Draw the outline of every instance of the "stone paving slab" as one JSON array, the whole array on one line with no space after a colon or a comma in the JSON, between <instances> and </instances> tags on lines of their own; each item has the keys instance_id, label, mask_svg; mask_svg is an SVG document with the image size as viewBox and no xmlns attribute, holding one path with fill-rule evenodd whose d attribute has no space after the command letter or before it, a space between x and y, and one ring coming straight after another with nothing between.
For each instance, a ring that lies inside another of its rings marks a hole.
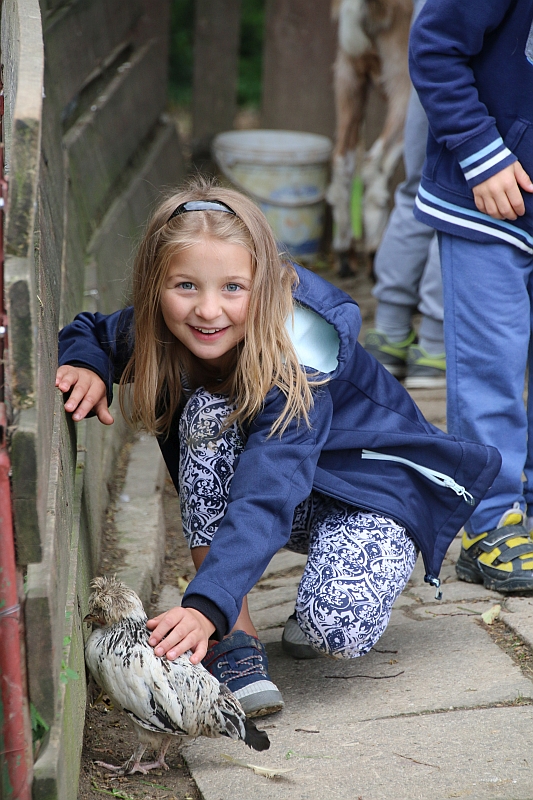
<instances>
[{"instance_id":1,"label":"stone paving slab","mask_svg":"<svg viewBox=\"0 0 533 800\"><path fill-rule=\"evenodd\" d=\"M286 708L282 713L258 721L272 738L272 748L265 754L250 752L243 744L203 740L184 747L184 754L205 800L255 799L333 797L343 800L392 800L426 798L430 790L436 798L452 797L533 799L533 783L523 761L530 758L529 743L533 735L533 705L499 707L514 703L533 703L533 685L470 614L454 616L456 605L440 605L450 616L433 616L435 606L428 606L428 619L411 619L401 610L393 610L392 621L376 648L360 660L342 661L326 658L309 661L297 661L283 654L279 640L267 644L271 676L285 696ZM295 772L271 781L221 759L221 753L276 769L296 766ZM472 755L472 740L477 750Z\"/></svg>"},{"instance_id":2,"label":"stone paving slab","mask_svg":"<svg viewBox=\"0 0 533 800\"><path fill-rule=\"evenodd\" d=\"M137 592L144 605L148 607L153 587L158 584L161 565L164 557L165 539L165 526L162 502L162 492L164 485L165 467L156 438L141 434L132 445L125 481L122 492L116 503L115 523L118 541L125 554L123 566L117 570L117 576Z\"/></svg>"},{"instance_id":3,"label":"stone paving slab","mask_svg":"<svg viewBox=\"0 0 533 800\"><path fill-rule=\"evenodd\" d=\"M294 611L294 601L284 603L284 604L254 612L252 618L260 637L263 639L263 632L271 628L283 627L287 619Z\"/></svg>"},{"instance_id":4,"label":"stone paving slab","mask_svg":"<svg viewBox=\"0 0 533 800\"><path fill-rule=\"evenodd\" d=\"M340 701L335 709L328 708L309 719L295 711L267 719L263 722L272 742L270 751L260 754L252 752L241 743L199 740L185 748L185 755L204 800L289 800L418 800L456 798L469 798L476 800L530 800L533 796L533 784L531 776L531 754L533 743L533 707L525 706L453 711L445 713L354 722L345 716ZM281 777L268 779L224 760L221 753L258 765L295 770ZM304 732L305 727L319 732Z\"/></svg>"},{"instance_id":5,"label":"stone paving slab","mask_svg":"<svg viewBox=\"0 0 533 800\"><path fill-rule=\"evenodd\" d=\"M303 569L307 560L307 555L300 554L287 550L281 550L272 558L263 575L261 580L271 577L278 577L279 575L287 573L293 570Z\"/></svg>"},{"instance_id":6,"label":"stone paving slab","mask_svg":"<svg viewBox=\"0 0 533 800\"><path fill-rule=\"evenodd\" d=\"M515 701L519 698L533 698L533 683L523 676L519 668L492 640L487 633L470 617L435 618L419 621L409 619L401 612L393 612L391 624L376 646L367 656L349 662L325 658L308 661L295 660L283 654L279 643L272 643L267 648L272 678L282 690L288 709L304 707L310 715L338 706L337 710L346 719L359 720L461 707L469 707Z\"/></svg>"},{"instance_id":7,"label":"stone paving slab","mask_svg":"<svg viewBox=\"0 0 533 800\"><path fill-rule=\"evenodd\" d=\"M533 649L533 597L508 597L505 601L505 606L499 618Z\"/></svg>"},{"instance_id":8,"label":"stone paving slab","mask_svg":"<svg viewBox=\"0 0 533 800\"><path fill-rule=\"evenodd\" d=\"M277 605L288 603L294 604L300 576L289 576L278 586L264 590L266 589L257 588L251 591L248 596L248 606L251 613L270 608Z\"/></svg>"}]
</instances>

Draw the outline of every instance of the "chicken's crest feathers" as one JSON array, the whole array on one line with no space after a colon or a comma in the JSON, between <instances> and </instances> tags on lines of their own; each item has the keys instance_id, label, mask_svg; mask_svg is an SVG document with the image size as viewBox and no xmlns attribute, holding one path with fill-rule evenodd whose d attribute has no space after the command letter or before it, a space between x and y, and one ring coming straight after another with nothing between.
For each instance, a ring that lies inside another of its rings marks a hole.
<instances>
[{"instance_id":1,"label":"chicken's crest feathers","mask_svg":"<svg viewBox=\"0 0 533 800\"><path fill-rule=\"evenodd\" d=\"M90 615L100 619L106 625L112 625L127 618L141 620L145 622L147 618L141 601L135 592L114 576L95 577L90 584L93 591L89 598L88 606Z\"/></svg>"}]
</instances>

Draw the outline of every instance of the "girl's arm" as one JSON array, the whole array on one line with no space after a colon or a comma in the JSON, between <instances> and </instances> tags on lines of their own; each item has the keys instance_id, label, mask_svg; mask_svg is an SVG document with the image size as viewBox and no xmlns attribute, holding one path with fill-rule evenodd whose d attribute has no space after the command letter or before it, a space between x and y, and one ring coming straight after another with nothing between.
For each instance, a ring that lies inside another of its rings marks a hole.
<instances>
[{"instance_id":1,"label":"girl's arm","mask_svg":"<svg viewBox=\"0 0 533 800\"><path fill-rule=\"evenodd\" d=\"M251 425L245 449L240 456L231 485L227 510L204 561L185 592L181 607L198 610L216 626L216 637L221 638L232 629L241 609L242 601L263 573L273 555L286 544L290 537L295 507L309 496L312 490L317 463L329 435L332 413L332 398L326 385L314 392L315 403L310 413L311 426L293 421L281 438L276 435L268 439L270 428L279 415L285 399L279 390L272 390L266 397L263 411Z\"/></svg>"},{"instance_id":2,"label":"girl's arm","mask_svg":"<svg viewBox=\"0 0 533 800\"><path fill-rule=\"evenodd\" d=\"M73 391L65 405L68 412L77 410L73 419L81 419L93 410L104 424L111 424L113 420L107 409L111 403L113 394L112 390L113 384L118 382L131 355L133 347L133 308L128 308L110 315L94 314L83 312L59 332L59 368L56 375L56 385L64 392Z\"/></svg>"}]
</instances>

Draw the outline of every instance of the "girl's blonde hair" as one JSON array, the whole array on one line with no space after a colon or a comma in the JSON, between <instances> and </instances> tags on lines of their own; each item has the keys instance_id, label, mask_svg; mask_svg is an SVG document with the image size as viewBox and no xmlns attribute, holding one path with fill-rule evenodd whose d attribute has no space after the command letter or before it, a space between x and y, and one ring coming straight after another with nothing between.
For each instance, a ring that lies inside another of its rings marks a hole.
<instances>
[{"instance_id":1,"label":"girl's blonde hair","mask_svg":"<svg viewBox=\"0 0 533 800\"><path fill-rule=\"evenodd\" d=\"M202 178L196 178L182 190L168 197L154 213L140 246L134 268L133 292L135 348L121 379L119 396L121 408L132 424L137 425L156 435L167 435L181 400L183 377L194 372L194 359L191 353L167 328L161 312L161 297L171 259L181 251L209 239L241 245L250 253L252 264L252 282L244 338L238 347L234 371L227 385L230 400L236 409L226 423L236 420L242 425L250 421L261 411L266 394L271 388L278 387L285 397L284 409L273 423L270 434L283 433L293 418L302 419L309 425L308 413L313 403L311 386L322 381L311 381L302 368L285 326L293 310L292 289L298 282L296 271L290 262L279 253L273 234L264 215L254 203L239 192L216 185ZM168 220L178 205L193 200L218 200L228 205L236 214L213 211L186 212ZM125 409L125 385L133 381L130 412Z\"/></svg>"}]
</instances>

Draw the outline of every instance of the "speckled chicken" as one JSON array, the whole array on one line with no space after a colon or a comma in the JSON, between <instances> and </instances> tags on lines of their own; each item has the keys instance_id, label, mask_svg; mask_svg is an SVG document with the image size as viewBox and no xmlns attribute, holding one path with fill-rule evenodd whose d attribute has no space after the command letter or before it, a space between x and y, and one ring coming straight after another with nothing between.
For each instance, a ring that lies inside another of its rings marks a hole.
<instances>
[{"instance_id":1,"label":"speckled chicken","mask_svg":"<svg viewBox=\"0 0 533 800\"><path fill-rule=\"evenodd\" d=\"M97 684L129 718L138 737L139 743L133 754L123 766L115 766L101 762L97 764L120 775L160 768L169 769L164 759L172 737L224 736L242 740L254 750L269 749L270 744L267 733L258 730L252 721L248 720L238 701L225 685L221 684L201 665L192 665L186 653L173 661L156 656L148 641L150 633L146 626L147 617L136 593L114 577L98 577L90 583L93 591L89 599L89 613L84 620L96 625L85 646L86 663ZM160 751L155 762L141 764L141 759L148 746Z\"/></svg>"}]
</instances>

